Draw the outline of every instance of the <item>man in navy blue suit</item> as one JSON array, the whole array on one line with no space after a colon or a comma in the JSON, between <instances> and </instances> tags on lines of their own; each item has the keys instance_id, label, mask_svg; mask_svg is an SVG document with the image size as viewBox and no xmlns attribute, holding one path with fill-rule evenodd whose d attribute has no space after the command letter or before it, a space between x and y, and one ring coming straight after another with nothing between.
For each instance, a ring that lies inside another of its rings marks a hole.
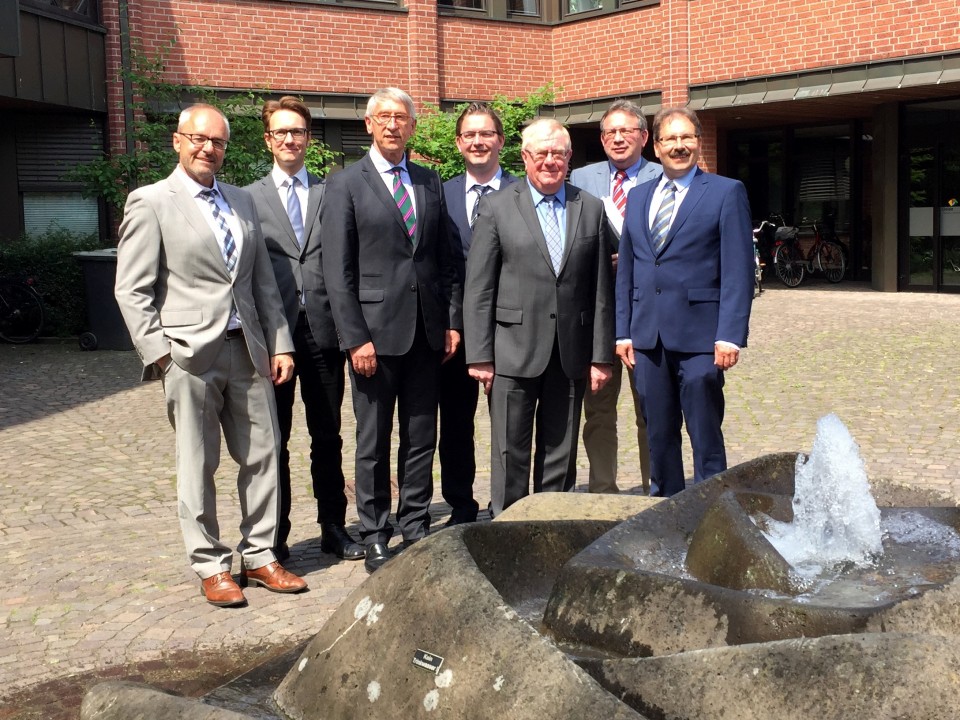
<instances>
[{"instance_id":1,"label":"man in navy blue suit","mask_svg":"<svg viewBox=\"0 0 960 720\"><path fill-rule=\"evenodd\" d=\"M635 380L645 391L645 411L651 455L651 495L672 496L686 487L681 450L681 426L685 420L693 451L695 483L722 471L727 467L722 429L724 373L738 362L740 349L746 346L753 291L753 263L750 212L745 188L741 182L701 171L697 164L701 149L702 126L695 113L687 108L665 108L656 115L652 128L655 152L663 167L663 175L630 191L620 244L616 289L617 354L635 372Z\"/></svg>"},{"instance_id":2,"label":"man in navy blue suit","mask_svg":"<svg viewBox=\"0 0 960 720\"><path fill-rule=\"evenodd\" d=\"M488 103L476 102L468 105L458 117L456 125L456 145L464 159L466 172L445 182L443 188L453 252L460 274L461 286L465 279L465 263L472 239L472 227L477 215L481 198L518 180L500 167L499 156L505 141L502 121ZM451 515L446 525L474 522L477 518L478 504L473 495L473 486L476 473L474 423L479 393L479 383L469 376L465 362L464 347L462 342L457 352L440 370L439 409L440 418L438 451L441 469L441 491L444 499L451 507Z\"/></svg>"}]
</instances>

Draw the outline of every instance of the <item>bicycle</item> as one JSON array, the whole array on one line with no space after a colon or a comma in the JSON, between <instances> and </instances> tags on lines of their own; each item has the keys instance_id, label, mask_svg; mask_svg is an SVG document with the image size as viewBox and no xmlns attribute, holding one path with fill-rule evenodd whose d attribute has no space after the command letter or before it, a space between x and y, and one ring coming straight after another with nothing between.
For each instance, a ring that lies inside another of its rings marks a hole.
<instances>
[{"instance_id":1,"label":"bicycle","mask_svg":"<svg viewBox=\"0 0 960 720\"><path fill-rule=\"evenodd\" d=\"M837 241L824 239L820 224L815 222L812 226L814 234L814 242L805 254L799 245L799 227L778 227L775 240L774 261L775 272L779 280L789 287L797 287L803 280L805 273L821 271L830 283L839 283L846 273L846 256L843 246Z\"/></svg>"},{"instance_id":2,"label":"bicycle","mask_svg":"<svg viewBox=\"0 0 960 720\"><path fill-rule=\"evenodd\" d=\"M37 338L41 332L44 320L44 309L42 300L34 285L34 279L29 277L24 279L0 278L0 340L16 344L27 343Z\"/></svg>"}]
</instances>

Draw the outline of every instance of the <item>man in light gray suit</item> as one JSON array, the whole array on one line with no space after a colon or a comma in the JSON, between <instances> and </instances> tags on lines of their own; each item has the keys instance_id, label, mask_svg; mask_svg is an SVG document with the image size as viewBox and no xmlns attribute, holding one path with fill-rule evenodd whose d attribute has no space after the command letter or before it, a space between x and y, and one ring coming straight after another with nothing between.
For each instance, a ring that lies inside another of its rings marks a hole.
<instances>
[{"instance_id":1,"label":"man in light gray suit","mask_svg":"<svg viewBox=\"0 0 960 720\"><path fill-rule=\"evenodd\" d=\"M348 535L345 526L347 503L342 463L341 412L345 384L344 355L339 346L321 266L320 212L325 186L321 179L307 172L304 162L310 139L310 110L292 95L265 102L262 112L265 141L275 160L270 174L246 188L253 197L261 223L261 228L278 283L295 348L295 366L292 381L274 386L281 434L279 478L280 520L275 554L282 563L289 555L288 538L290 533L291 485L288 443L291 434L297 379L311 441L310 468L321 533L321 550L349 560L363 559L365 550Z\"/></svg>"},{"instance_id":2,"label":"man in light gray suit","mask_svg":"<svg viewBox=\"0 0 960 720\"><path fill-rule=\"evenodd\" d=\"M283 315L279 293L251 197L240 189L215 181L230 137L227 117L210 105L195 105L183 111L172 141L180 163L168 178L129 193L121 228L115 294L136 349L144 364L143 379L162 378L168 413L176 434L179 518L192 568L200 575L202 592L212 605L244 605L245 597L231 576L232 550L219 537L214 476L219 463L221 428L230 453L240 466L237 481L242 513L240 552L242 559L241 584L256 583L278 593L306 590L306 583L280 566L273 553L277 527L277 467L279 434L272 385L290 380L293 344Z\"/></svg>"},{"instance_id":3,"label":"man in light gray suit","mask_svg":"<svg viewBox=\"0 0 960 720\"><path fill-rule=\"evenodd\" d=\"M648 139L647 121L638 106L628 100L616 100L609 106L600 121L600 138L608 160L573 170L569 182L603 200L609 224L609 238L614 271L616 269L617 253L626 204L626 196L631 188L660 176L662 165L645 160L641 154ZM614 362L612 380L600 392L584 397L583 443L590 462L589 479L589 492L614 493L619 491L617 484L618 439L617 430L617 405L622 381L622 363ZM649 492L650 456L641 398L634 383L630 382L636 421L642 484L645 492Z\"/></svg>"},{"instance_id":4,"label":"man in light gray suit","mask_svg":"<svg viewBox=\"0 0 960 720\"><path fill-rule=\"evenodd\" d=\"M575 485L577 438L582 401L587 383L595 393L609 380L614 356L613 295L606 219L601 201L565 182L571 149L569 132L555 119L539 119L523 130L522 153L528 178L483 198L476 221L468 260L464 304L466 358L471 376L479 381L490 398L492 456L491 479L491 511L495 516L529 493L531 447L536 433L533 469L533 491L570 491Z\"/></svg>"}]
</instances>

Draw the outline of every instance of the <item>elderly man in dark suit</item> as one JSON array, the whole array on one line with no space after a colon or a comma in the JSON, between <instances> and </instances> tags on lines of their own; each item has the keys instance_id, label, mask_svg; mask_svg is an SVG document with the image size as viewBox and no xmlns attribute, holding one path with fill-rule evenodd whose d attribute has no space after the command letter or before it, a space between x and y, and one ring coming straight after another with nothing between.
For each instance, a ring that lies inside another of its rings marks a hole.
<instances>
[{"instance_id":1,"label":"elderly man in dark suit","mask_svg":"<svg viewBox=\"0 0 960 720\"><path fill-rule=\"evenodd\" d=\"M245 597L231 575L232 549L220 540L214 477L219 464L221 429L231 455L240 466L236 482L241 504L241 584L256 583L279 593L306 590L306 583L283 568L274 555L278 519L277 486L279 431L272 385L287 382L293 372L292 343L253 201L245 191L216 181L229 138L229 123L220 111L206 104L184 109L172 141L180 163L168 178L130 193L121 226L115 294L136 349L145 365L144 379L162 377L168 415L175 430L177 447L177 493L181 528L192 566L200 577L203 594L212 605L244 605Z\"/></svg>"},{"instance_id":2,"label":"elderly man in dark suit","mask_svg":"<svg viewBox=\"0 0 960 720\"><path fill-rule=\"evenodd\" d=\"M575 485L577 439L582 402L587 383L595 393L609 380L614 356L612 278L606 219L601 201L564 181L572 148L567 130L554 119L539 119L523 131L522 152L528 179L490 196L481 203L467 265L464 308L466 357L471 376L479 381L490 396L492 456L491 485L491 512L496 515L529 493L531 447L536 434L533 468L533 491L570 491Z\"/></svg>"},{"instance_id":3,"label":"elderly man in dark suit","mask_svg":"<svg viewBox=\"0 0 960 720\"><path fill-rule=\"evenodd\" d=\"M570 177L571 183L603 200L608 220L613 266L615 270L627 195L633 187L659 176L662 167L641 157L648 138L647 122L640 108L629 100L617 100L610 105L600 120L600 139L608 160L573 170ZM611 381L598 393L584 396L584 413L583 443L590 462L589 492L614 493L620 491L617 482L618 446L617 423L617 406L622 380L622 363L615 362ZM642 482L645 492L649 489L650 461L641 396L634 382L629 382L633 399Z\"/></svg>"},{"instance_id":4,"label":"elderly man in dark suit","mask_svg":"<svg viewBox=\"0 0 960 720\"><path fill-rule=\"evenodd\" d=\"M397 480L400 495L396 516L406 546L429 534L432 491L432 464L436 443L438 373L441 363L454 355L460 342L461 290L451 249L441 184L437 173L409 162L405 150L416 124L413 100L402 90L386 87L369 98L364 122L373 142L365 158L329 178L321 223L324 274L341 347L348 351L357 428L356 495L368 572L373 572L390 559L388 545L391 535L390 441L395 407L398 415L399 437Z\"/></svg>"},{"instance_id":5,"label":"elderly man in dark suit","mask_svg":"<svg viewBox=\"0 0 960 720\"><path fill-rule=\"evenodd\" d=\"M466 258L470 248L473 227L482 197L514 183L518 179L500 168L499 155L504 143L503 122L488 103L471 103L460 114L456 123L456 144L465 161L466 172L446 181L443 187L454 254L460 268L460 281L464 280ZM472 493L476 470L475 447L475 417L479 394L477 381L469 376L465 361L464 348L463 344L451 360L442 365L440 379L440 434L438 447L441 470L441 490L444 499L453 509L447 526L476 521L479 506Z\"/></svg>"},{"instance_id":6,"label":"elderly man in dark suit","mask_svg":"<svg viewBox=\"0 0 960 720\"><path fill-rule=\"evenodd\" d=\"M665 108L656 115L652 128L656 153L664 168L661 176L630 191L620 247L616 285L617 354L633 369L644 396L651 460L651 495L672 496L686 487L681 450L681 426L686 421L694 456L694 479L696 483L727 468L722 430L724 373L738 362L740 349L746 345L753 292L753 257L750 208L743 183L702 171L698 166L702 132L697 114L686 108Z\"/></svg>"},{"instance_id":7,"label":"elderly man in dark suit","mask_svg":"<svg viewBox=\"0 0 960 720\"><path fill-rule=\"evenodd\" d=\"M322 239L320 233L320 214L325 185L321 179L307 172L304 162L310 139L310 110L292 95L265 102L262 112L265 141L274 158L274 167L267 176L247 187L257 208L263 234L283 300L284 310L295 345L295 371L290 382L275 386L281 440L280 453L280 520L275 554L281 562L289 556L288 538L290 533L291 481L288 444L291 433L297 379L311 441L310 470L321 532L321 550L352 561L364 558L364 549L351 538L345 528L347 502L342 464L341 409L344 392L344 356L339 347L321 267Z\"/></svg>"}]
</instances>

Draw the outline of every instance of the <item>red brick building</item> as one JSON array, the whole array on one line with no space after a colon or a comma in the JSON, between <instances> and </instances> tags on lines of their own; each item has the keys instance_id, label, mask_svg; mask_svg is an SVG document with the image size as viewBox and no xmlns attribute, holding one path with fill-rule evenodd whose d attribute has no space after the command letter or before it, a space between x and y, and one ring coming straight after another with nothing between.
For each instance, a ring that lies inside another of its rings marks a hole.
<instances>
[{"instance_id":1,"label":"red brick building","mask_svg":"<svg viewBox=\"0 0 960 720\"><path fill-rule=\"evenodd\" d=\"M315 113L314 133L349 158L368 143L360 121L368 94L385 84L403 87L420 103L448 104L500 94L521 96L551 81L559 91L549 112L569 124L574 138L574 166L602 157L596 123L610 99L633 98L652 116L662 105L688 104L697 110L705 127L704 164L710 169L745 181L757 220L775 212L795 224L829 221L849 248L853 274L884 290L960 291L960 20L955 0L506 0L64 0L20 0L15 20L9 12L0 25L0 107L7 122L0 124L0 204L12 210L0 219L0 237L39 228L52 217L108 228L102 207L81 201L75 188L62 180L63 164L83 160L98 143L123 153L128 91L117 79L134 46L151 55L176 41L165 62L172 79L222 90L301 94Z\"/></svg>"}]
</instances>

